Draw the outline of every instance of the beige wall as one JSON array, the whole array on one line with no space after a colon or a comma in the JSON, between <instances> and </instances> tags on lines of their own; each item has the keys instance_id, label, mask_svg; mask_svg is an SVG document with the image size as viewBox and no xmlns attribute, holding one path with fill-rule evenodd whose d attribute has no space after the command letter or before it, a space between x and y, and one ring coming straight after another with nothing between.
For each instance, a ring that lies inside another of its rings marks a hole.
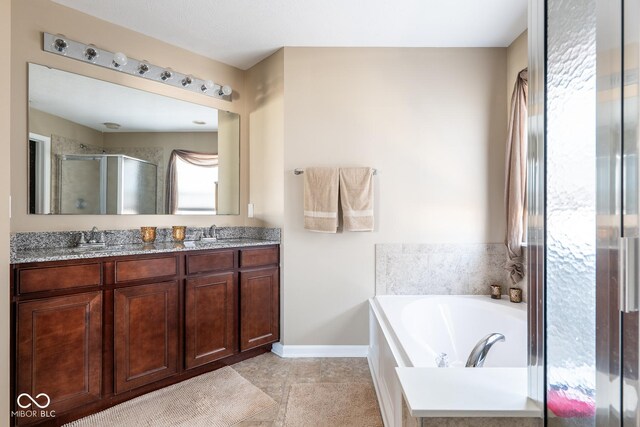
<instances>
[{"instance_id":1,"label":"beige wall","mask_svg":"<svg viewBox=\"0 0 640 427\"><path fill-rule=\"evenodd\" d=\"M178 220L172 216L53 216L27 215L27 79L27 63L32 62L140 89L158 93L191 102L239 113L244 112L244 72L240 70L81 13L47 0L13 0L11 14L11 157L12 231L65 230L76 230L96 225L101 228L129 228L144 225L171 226ZM48 53L42 50L42 32L61 33L72 39L93 44L112 51L124 51L127 55L198 76L229 84L234 88L233 103L205 96ZM248 124L241 120L241 216L181 216L179 222L188 225L210 225L213 221L220 225L243 225L246 221L246 203L248 199L249 182L248 173Z\"/></svg>"},{"instance_id":2,"label":"beige wall","mask_svg":"<svg viewBox=\"0 0 640 427\"><path fill-rule=\"evenodd\" d=\"M233 212L237 210L239 206L239 184L238 180L239 170L239 153L237 145L240 129L239 116L220 111L218 115L218 152L220 161L218 171L218 181L219 179L218 192L217 209L221 212Z\"/></svg>"},{"instance_id":3,"label":"beige wall","mask_svg":"<svg viewBox=\"0 0 640 427\"><path fill-rule=\"evenodd\" d=\"M254 203L254 217L259 224L265 226L282 227L284 218L284 58L284 48L280 50L247 71L246 82L249 127L251 141L250 154L250 203Z\"/></svg>"},{"instance_id":4,"label":"beige wall","mask_svg":"<svg viewBox=\"0 0 640 427\"><path fill-rule=\"evenodd\" d=\"M0 259L9 260L9 234L10 230L9 207L10 188L8 184L10 180L10 159L9 155L11 136L11 98L5 95L10 92L11 84L10 79L6 78L0 81L0 93L4 94L0 99L0 144L3 154L0 158L0 181L4 183L0 188ZM0 285L4 291L0 293L0 348L0 425L9 425L10 404L9 345L10 340L9 325L9 287L10 289L8 264L6 261L0 265ZM5 76L9 75L11 63L10 56L11 24L11 0L0 0L0 38L6 41L0 47L0 57L3 57L1 68Z\"/></svg>"},{"instance_id":5,"label":"beige wall","mask_svg":"<svg viewBox=\"0 0 640 427\"><path fill-rule=\"evenodd\" d=\"M104 133L104 147L160 147L163 149L164 157L167 161L173 149L182 149L198 151L210 153L217 153L217 132L117 132L117 133Z\"/></svg>"},{"instance_id":6,"label":"beige wall","mask_svg":"<svg viewBox=\"0 0 640 427\"><path fill-rule=\"evenodd\" d=\"M284 182L284 259L284 344L367 344L367 299L374 295L374 244L394 242L445 243L502 242L504 230L503 200L504 148L506 133L506 48L466 49L284 48ZM294 168L313 166L359 166L377 167L375 212L376 226L375 232L326 234L304 231L302 210L303 178L292 174Z\"/></svg>"},{"instance_id":7,"label":"beige wall","mask_svg":"<svg viewBox=\"0 0 640 427\"><path fill-rule=\"evenodd\" d=\"M104 141L102 132L97 131L93 129L65 119L33 108L29 108L28 125L29 132L44 136L52 137L53 134L66 137L89 145L102 146Z\"/></svg>"},{"instance_id":8,"label":"beige wall","mask_svg":"<svg viewBox=\"0 0 640 427\"><path fill-rule=\"evenodd\" d=\"M508 107L509 109L511 95L513 92L517 74L528 65L528 33L526 30L519 36L517 37L507 49L507 97Z\"/></svg>"}]
</instances>

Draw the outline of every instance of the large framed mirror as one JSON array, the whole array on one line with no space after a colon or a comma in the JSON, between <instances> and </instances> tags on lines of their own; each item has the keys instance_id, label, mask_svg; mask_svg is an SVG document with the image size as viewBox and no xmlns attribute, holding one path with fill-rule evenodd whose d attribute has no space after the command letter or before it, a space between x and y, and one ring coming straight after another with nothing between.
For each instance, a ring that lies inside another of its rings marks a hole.
<instances>
[{"instance_id":1,"label":"large framed mirror","mask_svg":"<svg viewBox=\"0 0 640 427\"><path fill-rule=\"evenodd\" d=\"M240 120L237 114L35 64L29 64L29 178L28 213L33 214L76 214L89 215L112 214L239 214L239 152Z\"/></svg>"}]
</instances>

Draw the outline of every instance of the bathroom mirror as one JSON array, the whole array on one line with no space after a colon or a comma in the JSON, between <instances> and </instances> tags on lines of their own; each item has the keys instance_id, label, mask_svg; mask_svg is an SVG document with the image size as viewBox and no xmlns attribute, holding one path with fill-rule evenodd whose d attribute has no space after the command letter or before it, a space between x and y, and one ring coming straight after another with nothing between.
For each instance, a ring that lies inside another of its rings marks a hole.
<instances>
[{"instance_id":1,"label":"bathroom mirror","mask_svg":"<svg viewBox=\"0 0 640 427\"><path fill-rule=\"evenodd\" d=\"M29 137L28 141L29 177L28 212L32 214L226 214L239 215L239 115L193 103L35 64L29 64Z\"/></svg>"}]
</instances>

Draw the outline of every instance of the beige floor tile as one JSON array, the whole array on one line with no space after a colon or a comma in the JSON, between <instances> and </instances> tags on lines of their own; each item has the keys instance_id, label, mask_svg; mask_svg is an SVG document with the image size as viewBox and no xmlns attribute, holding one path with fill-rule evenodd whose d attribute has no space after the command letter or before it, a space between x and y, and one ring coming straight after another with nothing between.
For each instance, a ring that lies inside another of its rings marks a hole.
<instances>
[{"instance_id":1,"label":"beige floor tile","mask_svg":"<svg viewBox=\"0 0 640 427\"><path fill-rule=\"evenodd\" d=\"M285 421L288 399L291 385L300 383L337 382L371 383L371 378L366 358L282 358L272 353L266 353L254 358L246 360L232 366L238 373L268 394L277 402L278 406L258 414L238 425L240 427L256 427L260 426L282 427Z\"/></svg>"}]
</instances>

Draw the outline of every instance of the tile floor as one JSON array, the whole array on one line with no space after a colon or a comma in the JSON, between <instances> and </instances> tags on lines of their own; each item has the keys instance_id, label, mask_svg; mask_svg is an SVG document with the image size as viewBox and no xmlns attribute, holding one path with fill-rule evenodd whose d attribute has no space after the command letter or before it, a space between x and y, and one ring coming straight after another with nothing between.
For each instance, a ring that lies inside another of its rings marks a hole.
<instances>
[{"instance_id":1,"label":"tile floor","mask_svg":"<svg viewBox=\"0 0 640 427\"><path fill-rule=\"evenodd\" d=\"M323 382L327 383L346 382L367 382L371 384L372 380L366 358L309 358L287 359L281 358L272 353L267 353L256 357L243 361L232 366L237 372L273 398L279 405L272 410L266 411L236 425L235 427L255 427L262 426L283 427L290 386L297 383Z\"/></svg>"}]
</instances>

